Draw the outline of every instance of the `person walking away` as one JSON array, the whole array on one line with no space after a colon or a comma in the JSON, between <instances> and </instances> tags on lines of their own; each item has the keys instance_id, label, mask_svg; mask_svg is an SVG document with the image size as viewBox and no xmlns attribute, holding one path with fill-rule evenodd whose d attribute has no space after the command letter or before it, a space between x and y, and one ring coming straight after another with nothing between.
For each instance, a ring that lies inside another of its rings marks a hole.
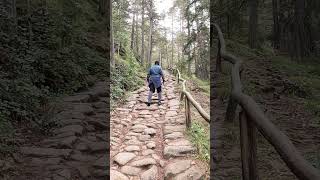
<instances>
[{"instance_id":1,"label":"person walking away","mask_svg":"<svg viewBox=\"0 0 320 180\"><path fill-rule=\"evenodd\" d=\"M148 85L150 90L148 96L148 100L147 105L150 106L152 98L152 96L155 91L155 89L157 89L158 97L158 105L161 105L161 101L162 97L161 96L162 88L161 77L163 81L163 83L165 82L161 66L159 65L159 61L155 61L155 64L149 69L147 77Z\"/></svg>"}]
</instances>

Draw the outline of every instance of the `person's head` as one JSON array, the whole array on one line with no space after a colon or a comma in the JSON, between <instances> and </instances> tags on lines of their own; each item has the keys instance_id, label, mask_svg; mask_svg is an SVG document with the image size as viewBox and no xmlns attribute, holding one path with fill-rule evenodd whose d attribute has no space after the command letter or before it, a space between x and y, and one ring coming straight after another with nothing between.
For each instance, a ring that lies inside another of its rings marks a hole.
<instances>
[{"instance_id":1,"label":"person's head","mask_svg":"<svg viewBox=\"0 0 320 180\"><path fill-rule=\"evenodd\" d=\"M155 61L155 65L159 65L159 61Z\"/></svg>"}]
</instances>

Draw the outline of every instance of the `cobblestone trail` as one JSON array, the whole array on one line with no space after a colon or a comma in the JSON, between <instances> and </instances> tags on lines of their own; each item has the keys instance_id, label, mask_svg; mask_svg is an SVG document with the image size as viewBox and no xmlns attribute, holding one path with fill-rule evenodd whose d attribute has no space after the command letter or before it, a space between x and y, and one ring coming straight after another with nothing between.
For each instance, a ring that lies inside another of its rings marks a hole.
<instances>
[{"instance_id":1,"label":"cobblestone trail","mask_svg":"<svg viewBox=\"0 0 320 180\"><path fill-rule=\"evenodd\" d=\"M205 171L195 159L196 148L190 142L186 137L186 129L184 112L180 109L179 94L175 90L175 81L173 76L167 75L167 80L164 85L163 92L163 102L161 106L157 106L156 93L154 93L154 103L148 107L145 102L147 98L148 88L144 87L132 93L123 107L117 109L112 113L111 120L111 146L110 155L111 159L110 166L111 166L110 175L112 180L161 180L165 179L170 180L192 180L205 179Z\"/></svg>"},{"instance_id":2,"label":"cobblestone trail","mask_svg":"<svg viewBox=\"0 0 320 180\"><path fill-rule=\"evenodd\" d=\"M100 82L88 90L63 99L61 110L55 114L55 120L59 126L53 130L53 136L47 137L40 141L32 141L20 148L19 153L16 154L15 160L19 162L18 167L19 171L16 176L9 179L26 180L88 180L101 180L106 179L108 172L107 156L108 146L107 132L109 125L106 120L106 114L108 109L107 105L106 90L106 83Z\"/></svg>"}]
</instances>

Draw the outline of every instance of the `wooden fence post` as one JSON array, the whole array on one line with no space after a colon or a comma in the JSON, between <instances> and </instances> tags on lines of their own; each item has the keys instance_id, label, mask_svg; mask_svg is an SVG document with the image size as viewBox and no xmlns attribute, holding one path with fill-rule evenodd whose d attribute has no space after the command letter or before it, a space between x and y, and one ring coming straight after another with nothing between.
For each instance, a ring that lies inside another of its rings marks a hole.
<instances>
[{"instance_id":1,"label":"wooden fence post","mask_svg":"<svg viewBox=\"0 0 320 180\"><path fill-rule=\"evenodd\" d=\"M226 122L233 122L235 118L237 106L238 104L232 97L231 95L230 95L227 108L226 114L225 118Z\"/></svg>"},{"instance_id":2,"label":"wooden fence post","mask_svg":"<svg viewBox=\"0 0 320 180\"><path fill-rule=\"evenodd\" d=\"M253 120L252 122L246 114L247 118L248 124L248 134L250 154L249 159L249 172L250 180L258 180L257 162L257 130L253 122Z\"/></svg>"},{"instance_id":3,"label":"wooden fence post","mask_svg":"<svg viewBox=\"0 0 320 180\"><path fill-rule=\"evenodd\" d=\"M186 122L186 127L189 128L190 128L191 120L190 104L190 102L186 96L185 98L185 108Z\"/></svg>"},{"instance_id":4,"label":"wooden fence post","mask_svg":"<svg viewBox=\"0 0 320 180\"><path fill-rule=\"evenodd\" d=\"M243 180L258 180L257 170L256 165L256 155L257 151L256 136L256 129L254 125L250 120L245 111L243 111L245 110L241 111L239 116L240 124L240 132L241 152L242 170L242 174Z\"/></svg>"},{"instance_id":5,"label":"wooden fence post","mask_svg":"<svg viewBox=\"0 0 320 180\"><path fill-rule=\"evenodd\" d=\"M219 39L218 41L218 51L217 49L218 53L217 51L216 67L216 72L220 73L222 71L221 60L221 44Z\"/></svg>"}]
</instances>

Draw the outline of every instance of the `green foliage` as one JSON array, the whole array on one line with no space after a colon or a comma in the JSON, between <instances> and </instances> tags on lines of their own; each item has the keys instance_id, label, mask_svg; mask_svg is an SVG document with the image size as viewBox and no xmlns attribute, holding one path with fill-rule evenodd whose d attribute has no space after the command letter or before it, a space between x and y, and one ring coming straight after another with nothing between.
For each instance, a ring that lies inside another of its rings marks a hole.
<instances>
[{"instance_id":1,"label":"green foliage","mask_svg":"<svg viewBox=\"0 0 320 180\"><path fill-rule=\"evenodd\" d=\"M135 90L143 84L143 80L141 79L140 74L142 70L139 64L137 64L133 58L133 54L130 54L125 57L124 61L121 56L115 56L117 63L115 68L111 72L111 103L114 103L115 101L120 99L125 93L125 92Z\"/></svg>"},{"instance_id":2,"label":"green foliage","mask_svg":"<svg viewBox=\"0 0 320 180\"><path fill-rule=\"evenodd\" d=\"M275 56L272 62L274 67L283 71L288 74L289 78L297 87L290 89L292 95L299 96L299 91L303 91L306 95L302 99L304 103L306 108L309 112L317 117L314 121L315 124L320 125L320 74L319 72L320 66L318 61L314 59L306 59L304 63L298 63L290 60L289 57Z\"/></svg>"},{"instance_id":3,"label":"green foliage","mask_svg":"<svg viewBox=\"0 0 320 180\"><path fill-rule=\"evenodd\" d=\"M196 83L200 89L208 95L210 95L210 81L206 80L202 80L193 75L192 78Z\"/></svg>"},{"instance_id":4,"label":"green foliage","mask_svg":"<svg viewBox=\"0 0 320 180\"><path fill-rule=\"evenodd\" d=\"M320 156L319 152L315 152L317 153L309 153L305 155L305 157L315 168L320 169Z\"/></svg>"},{"instance_id":5,"label":"green foliage","mask_svg":"<svg viewBox=\"0 0 320 180\"><path fill-rule=\"evenodd\" d=\"M210 139L209 134L204 125L198 122L193 121L189 130L188 129L188 134L191 139L191 142L197 147L199 154L199 158L207 162L209 162L210 158Z\"/></svg>"},{"instance_id":6,"label":"green foliage","mask_svg":"<svg viewBox=\"0 0 320 180\"><path fill-rule=\"evenodd\" d=\"M92 44L105 44L102 42L92 41L92 36L96 36L103 41L105 34L104 22L102 18L98 13L97 5L91 1L79 0L73 0L69 1L47 1L47 9L35 1L32 2L30 22L29 26L26 8L24 4L17 4L18 16L17 24L16 25L6 12L0 14L0 43L2 47L0 53L7 55L4 57L0 57L0 95L1 127L11 127L14 123L23 121L27 125L36 125L37 129L46 129L47 123L39 121L44 111L43 106L53 97L74 92L87 87L93 83L94 79L99 78L104 78L106 74L107 61L102 51L103 47L92 46ZM28 32L31 26L31 33ZM0 130L0 134L5 133ZM1 26L5 24L8 26Z\"/></svg>"}]
</instances>

